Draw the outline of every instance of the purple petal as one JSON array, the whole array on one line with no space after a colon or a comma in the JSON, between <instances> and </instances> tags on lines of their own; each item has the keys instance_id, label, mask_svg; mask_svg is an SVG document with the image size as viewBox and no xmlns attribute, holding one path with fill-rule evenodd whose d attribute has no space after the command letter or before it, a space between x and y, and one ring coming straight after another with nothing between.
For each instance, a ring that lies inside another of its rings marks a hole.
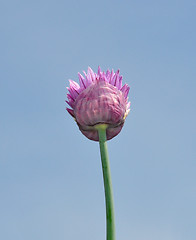
<instances>
[{"instance_id":1,"label":"purple petal","mask_svg":"<svg viewBox=\"0 0 196 240\"><path fill-rule=\"evenodd\" d=\"M126 84L120 89L121 91L122 92L124 93L128 85Z\"/></svg>"},{"instance_id":2,"label":"purple petal","mask_svg":"<svg viewBox=\"0 0 196 240\"><path fill-rule=\"evenodd\" d=\"M98 75L100 78L101 70L100 66L98 66L98 67Z\"/></svg>"},{"instance_id":3,"label":"purple petal","mask_svg":"<svg viewBox=\"0 0 196 240\"><path fill-rule=\"evenodd\" d=\"M114 73L112 77L111 76L110 84L114 86L116 75Z\"/></svg>"},{"instance_id":4,"label":"purple petal","mask_svg":"<svg viewBox=\"0 0 196 240\"><path fill-rule=\"evenodd\" d=\"M109 79L110 75L110 73L109 68L106 73L106 78Z\"/></svg>"},{"instance_id":5,"label":"purple petal","mask_svg":"<svg viewBox=\"0 0 196 240\"><path fill-rule=\"evenodd\" d=\"M119 90L119 70L118 70L115 75L114 86L116 86Z\"/></svg>"},{"instance_id":6,"label":"purple petal","mask_svg":"<svg viewBox=\"0 0 196 240\"><path fill-rule=\"evenodd\" d=\"M74 111L72 109L66 108L66 109L71 116L75 118Z\"/></svg>"},{"instance_id":7,"label":"purple petal","mask_svg":"<svg viewBox=\"0 0 196 240\"><path fill-rule=\"evenodd\" d=\"M88 77L90 77L93 83L93 80L94 82L96 78L94 73L92 69L89 67L88 68Z\"/></svg>"},{"instance_id":8,"label":"purple petal","mask_svg":"<svg viewBox=\"0 0 196 240\"><path fill-rule=\"evenodd\" d=\"M100 80L107 81L105 72L103 71L104 72L100 72Z\"/></svg>"},{"instance_id":9,"label":"purple petal","mask_svg":"<svg viewBox=\"0 0 196 240\"><path fill-rule=\"evenodd\" d=\"M92 83L91 78L89 78L85 71L82 72L84 73L86 80L86 87L87 87Z\"/></svg>"},{"instance_id":10,"label":"purple petal","mask_svg":"<svg viewBox=\"0 0 196 240\"><path fill-rule=\"evenodd\" d=\"M119 79L119 91L122 87L122 78L124 77L120 76Z\"/></svg>"},{"instance_id":11,"label":"purple petal","mask_svg":"<svg viewBox=\"0 0 196 240\"><path fill-rule=\"evenodd\" d=\"M114 73L113 68L110 75L109 83L111 84L111 82L114 76Z\"/></svg>"},{"instance_id":12,"label":"purple petal","mask_svg":"<svg viewBox=\"0 0 196 240\"><path fill-rule=\"evenodd\" d=\"M123 93L125 97L126 98L127 98L129 91L130 87L126 84L121 88L121 90Z\"/></svg>"},{"instance_id":13,"label":"purple petal","mask_svg":"<svg viewBox=\"0 0 196 240\"><path fill-rule=\"evenodd\" d=\"M72 101L68 102L70 101L66 101L66 102L69 106L73 108L74 105Z\"/></svg>"},{"instance_id":14,"label":"purple petal","mask_svg":"<svg viewBox=\"0 0 196 240\"><path fill-rule=\"evenodd\" d=\"M67 96L69 101L75 101L75 100L68 92Z\"/></svg>"},{"instance_id":15,"label":"purple petal","mask_svg":"<svg viewBox=\"0 0 196 240\"><path fill-rule=\"evenodd\" d=\"M85 82L85 78L79 73L78 74L80 85L80 87L83 88L81 89L86 88Z\"/></svg>"},{"instance_id":16,"label":"purple petal","mask_svg":"<svg viewBox=\"0 0 196 240\"><path fill-rule=\"evenodd\" d=\"M70 94L74 100L76 99L79 94L77 90L74 88L70 86L71 87L67 88Z\"/></svg>"},{"instance_id":17,"label":"purple petal","mask_svg":"<svg viewBox=\"0 0 196 240\"><path fill-rule=\"evenodd\" d=\"M70 84L70 87L75 89L78 90L80 88L79 84L72 80L69 80Z\"/></svg>"},{"instance_id":18,"label":"purple petal","mask_svg":"<svg viewBox=\"0 0 196 240\"><path fill-rule=\"evenodd\" d=\"M125 95L125 98L127 98L130 88L129 86L128 86L124 95Z\"/></svg>"}]
</instances>

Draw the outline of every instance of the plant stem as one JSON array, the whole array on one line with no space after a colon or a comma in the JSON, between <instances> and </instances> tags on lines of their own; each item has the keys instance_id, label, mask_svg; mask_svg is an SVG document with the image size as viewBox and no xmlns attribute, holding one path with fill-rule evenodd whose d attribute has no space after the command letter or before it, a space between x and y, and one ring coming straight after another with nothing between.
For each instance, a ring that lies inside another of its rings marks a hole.
<instances>
[{"instance_id":1,"label":"plant stem","mask_svg":"<svg viewBox=\"0 0 196 240\"><path fill-rule=\"evenodd\" d=\"M112 185L110 169L109 160L108 156L107 145L106 141L107 141L106 135L106 131L107 125L103 124L101 124L97 126L97 128L99 136L99 141L101 157L103 174L104 184L105 194L106 214L107 234L107 240L115 240L115 229L114 210L113 198Z\"/></svg>"}]
</instances>

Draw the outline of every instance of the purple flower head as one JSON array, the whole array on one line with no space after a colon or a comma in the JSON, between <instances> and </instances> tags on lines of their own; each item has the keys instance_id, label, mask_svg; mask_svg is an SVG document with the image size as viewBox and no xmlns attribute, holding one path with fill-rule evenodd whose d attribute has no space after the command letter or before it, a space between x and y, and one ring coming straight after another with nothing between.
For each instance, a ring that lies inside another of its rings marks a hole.
<instances>
[{"instance_id":1,"label":"purple flower head","mask_svg":"<svg viewBox=\"0 0 196 240\"><path fill-rule=\"evenodd\" d=\"M70 80L70 86L67 88L69 92L67 95L68 101L66 101L72 109L67 108L67 110L71 116L75 118L81 132L88 138L95 141L99 141L98 132L96 129L96 125L101 124L107 124L106 136L107 134L107 140L111 139L117 135L121 130L124 124L125 119L128 114L130 110L130 102L128 102L128 95L130 87L126 84L122 87L122 76L119 75L119 69L115 74L113 71L101 72L100 66L98 69L98 74L94 73L92 69L89 66L87 74L84 72L85 77L78 73L80 85L74 81Z\"/></svg>"}]
</instances>

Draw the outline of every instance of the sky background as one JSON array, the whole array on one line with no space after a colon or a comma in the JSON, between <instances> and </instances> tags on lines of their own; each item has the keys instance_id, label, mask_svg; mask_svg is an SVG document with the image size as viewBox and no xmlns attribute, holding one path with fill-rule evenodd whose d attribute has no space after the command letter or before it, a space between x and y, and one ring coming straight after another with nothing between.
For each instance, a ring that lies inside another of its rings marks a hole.
<instances>
[{"instance_id":1,"label":"sky background","mask_svg":"<svg viewBox=\"0 0 196 240\"><path fill-rule=\"evenodd\" d=\"M114 192L117 240L196 240L196 130L195 126L196 120L196 31L196 4L195 0L103 1L77 0L67 1L45 1L6 0L0 3L0 175L0 239L7 240L105 240L105 210L102 174L98 143L89 140L80 133L77 126L65 109L68 79L78 81L77 74L89 66L96 72L99 64L103 70L119 68L124 82L129 84L131 88L129 96L131 103L131 110L121 133L108 143Z\"/></svg>"}]
</instances>

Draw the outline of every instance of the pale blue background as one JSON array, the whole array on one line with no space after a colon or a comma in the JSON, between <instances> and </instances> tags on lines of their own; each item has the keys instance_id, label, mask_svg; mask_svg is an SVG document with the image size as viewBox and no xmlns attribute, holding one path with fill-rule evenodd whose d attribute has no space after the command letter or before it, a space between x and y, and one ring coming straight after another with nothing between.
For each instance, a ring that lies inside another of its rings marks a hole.
<instances>
[{"instance_id":1,"label":"pale blue background","mask_svg":"<svg viewBox=\"0 0 196 240\"><path fill-rule=\"evenodd\" d=\"M195 131L196 115L195 111L196 63L196 4L195 0L138 1L75 1L47 1L3 0L0 5L0 100L1 104L0 113L0 240L105 240L105 211L103 185L98 143L90 141L80 133L75 123L65 110L66 90L69 78L77 81L77 71L87 70L88 65L96 71L99 64L104 71L108 68L120 69L125 81L132 87L129 96L132 103L130 114L122 131L116 138L108 142L114 190L117 240L196 240L196 170Z\"/></svg>"}]
</instances>

